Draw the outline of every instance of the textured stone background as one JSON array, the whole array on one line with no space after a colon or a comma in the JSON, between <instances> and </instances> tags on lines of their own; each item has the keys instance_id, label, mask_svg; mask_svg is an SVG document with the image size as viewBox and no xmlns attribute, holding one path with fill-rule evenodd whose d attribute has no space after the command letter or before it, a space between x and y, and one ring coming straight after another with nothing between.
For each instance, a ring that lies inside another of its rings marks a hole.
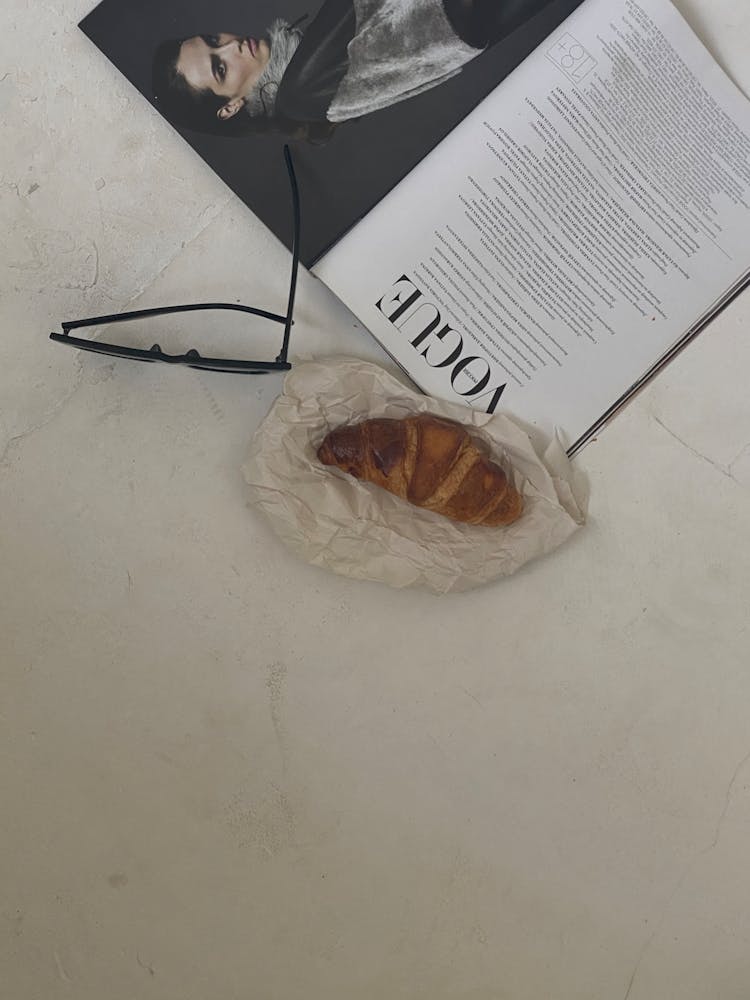
<instances>
[{"instance_id":1,"label":"textured stone background","mask_svg":"<svg viewBox=\"0 0 750 1000\"><path fill-rule=\"evenodd\" d=\"M750 405L748 398L750 298L737 302L584 452L580 460L592 483L592 523L553 559L530 567L508 584L448 600L347 582L296 562L247 506L239 469L250 436L280 384L83 357L49 344L45 336L63 318L200 296L282 302L289 257L75 28L87 4L5 1L0 46L1 185L0 468L0 994L10 1000L176 998L485 1000L746 999L750 994L750 632ZM384 362L381 351L318 282L303 278L293 356L345 351ZM745 0L681 0L678 4L737 82L750 93L750 12ZM164 324L162 344L179 343L179 328Z\"/></svg>"}]
</instances>

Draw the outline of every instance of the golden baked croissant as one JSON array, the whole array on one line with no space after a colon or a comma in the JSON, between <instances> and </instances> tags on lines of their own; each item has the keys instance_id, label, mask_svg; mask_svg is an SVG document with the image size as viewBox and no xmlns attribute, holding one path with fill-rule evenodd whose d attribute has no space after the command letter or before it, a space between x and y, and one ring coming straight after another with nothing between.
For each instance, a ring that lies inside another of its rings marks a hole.
<instances>
[{"instance_id":1,"label":"golden baked croissant","mask_svg":"<svg viewBox=\"0 0 750 1000\"><path fill-rule=\"evenodd\" d=\"M460 522L490 526L509 525L522 513L523 501L504 471L484 454L481 446L462 425L429 413L403 419L370 419L354 425L345 425L330 431L317 452L322 464L335 466L359 479L373 483L419 507L426 508Z\"/></svg>"}]
</instances>

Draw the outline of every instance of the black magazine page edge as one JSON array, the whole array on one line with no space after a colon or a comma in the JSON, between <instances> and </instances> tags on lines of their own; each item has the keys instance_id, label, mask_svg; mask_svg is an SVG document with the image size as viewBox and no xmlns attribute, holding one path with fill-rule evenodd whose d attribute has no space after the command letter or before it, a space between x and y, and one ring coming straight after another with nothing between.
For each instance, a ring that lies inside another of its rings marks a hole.
<instances>
[{"instance_id":1,"label":"black magazine page edge","mask_svg":"<svg viewBox=\"0 0 750 1000\"><path fill-rule=\"evenodd\" d=\"M719 299L718 304L706 314L703 320L689 330L634 383L566 450L567 457L571 460L623 409L672 361L745 291L750 288L750 270L739 281L731 292ZM415 377L381 342L375 335L371 334L385 352L414 386L425 395L429 395Z\"/></svg>"},{"instance_id":2,"label":"black magazine page edge","mask_svg":"<svg viewBox=\"0 0 750 1000\"><path fill-rule=\"evenodd\" d=\"M663 355L624 393L612 404L598 420L567 449L567 456L572 459L606 424L642 390L650 383L653 378L675 358L750 286L750 271L747 271L729 290L695 327L690 329Z\"/></svg>"}]
</instances>

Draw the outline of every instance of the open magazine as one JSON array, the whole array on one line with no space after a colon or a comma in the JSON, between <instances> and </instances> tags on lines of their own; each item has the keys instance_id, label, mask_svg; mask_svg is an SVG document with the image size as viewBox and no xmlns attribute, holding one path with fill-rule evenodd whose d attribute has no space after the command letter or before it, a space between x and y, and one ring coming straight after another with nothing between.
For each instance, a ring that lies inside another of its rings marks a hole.
<instances>
[{"instance_id":1,"label":"open magazine","mask_svg":"<svg viewBox=\"0 0 750 1000\"><path fill-rule=\"evenodd\" d=\"M750 281L750 104L713 60L668 0L325 0L316 13L297 0L241 3L237 0L105 0L82 23L83 29L277 235L289 243L289 206L280 145L294 139L304 219L302 258L353 312L423 391L493 412L501 407L547 435L559 426L575 450Z\"/></svg>"}]
</instances>

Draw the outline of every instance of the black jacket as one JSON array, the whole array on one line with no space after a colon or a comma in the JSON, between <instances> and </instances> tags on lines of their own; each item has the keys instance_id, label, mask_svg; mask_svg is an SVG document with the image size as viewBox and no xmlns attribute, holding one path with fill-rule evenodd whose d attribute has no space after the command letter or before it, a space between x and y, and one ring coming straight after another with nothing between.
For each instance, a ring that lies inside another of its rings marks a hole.
<instances>
[{"instance_id":1,"label":"black jacket","mask_svg":"<svg viewBox=\"0 0 750 1000\"><path fill-rule=\"evenodd\" d=\"M327 0L304 33L300 43L282 78L276 98L276 113L290 120L309 123L327 121L326 113L348 68L347 46L354 36L356 29L355 14L352 0Z\"/></svg>"}]
</instances>

